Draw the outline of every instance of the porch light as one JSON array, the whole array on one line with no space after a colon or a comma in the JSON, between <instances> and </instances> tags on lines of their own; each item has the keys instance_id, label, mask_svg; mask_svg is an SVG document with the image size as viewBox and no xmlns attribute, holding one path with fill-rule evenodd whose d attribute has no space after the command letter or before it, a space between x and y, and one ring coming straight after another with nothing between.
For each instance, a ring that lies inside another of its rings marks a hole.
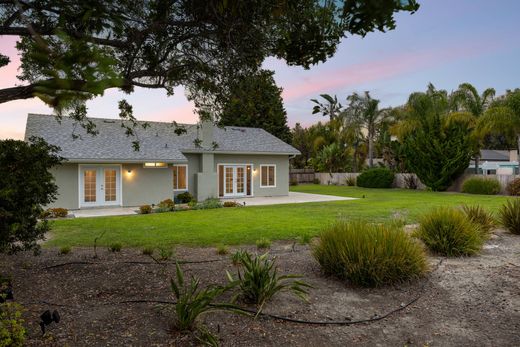
<instances>
[{"instance_id":1,"label":"porch light","mask_svg":"<svg viewBox=\"0 0 520 347\"><path fill-rule=\"evenodd\" d=\"M129 168L127 171L128 174L131 174L132 172L131 168L130 170Z\"/></svg>"},{"instance_id":2,"label":"porch light","mask_svg":"<svg viewBox=\"0 0 520 347\"><path fill-rule=\"evenodd\" d=\"M144 163L144 167L147 168L158 168L167 167L168 164L163 162L146 162L148 163Z\"/></svg>"}]
</instances>

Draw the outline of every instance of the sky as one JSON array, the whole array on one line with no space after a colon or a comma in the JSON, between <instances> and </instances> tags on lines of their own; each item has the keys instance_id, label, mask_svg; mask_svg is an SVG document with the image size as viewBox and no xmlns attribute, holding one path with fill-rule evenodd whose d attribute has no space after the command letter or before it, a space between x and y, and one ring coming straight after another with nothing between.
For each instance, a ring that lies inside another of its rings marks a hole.
<instances>
[{"instance_id":1,"label":"sky","mask_svg":"<svg viewBox=\"0 0 520 347\"><path fill-rule=\"evenodd\" d=\"M396 16L397 27L394 31L370 33L364 38L354 36L343 39L334 57L308 70L298 67L288 67L284 61L268 58L264 63L264 68L274 70L276 83L283 88L283 98L290 127L298 123L307 126L324 119L319 115L312 115L312 99L324 93L334 95L344 104L347 96L354 92L370 91L372 96L381 100L381 106L397 106L405 103L410 92L425 90L428 83L433 83L438 89L455 90L460 83L470 82L480 91L489 87L495 88L498 95L520 86L520 40L516 30L520 21L520 0L419 0L421 7L415 14L401 13ZM89 115L95 117L118 118L117 102L125 97L134 107L134 115L141 120L195 123L197 118L193 111L193 105L186 99L183 87L178 87L173 96L168 97L164 91L138 88L130 97L114 89L106 91L104 95L87 103ZM23 139L27 113L52 113L51 109L37 99L29 99L0 104L0 139L8 138ZM19 60L15 47L16 37L0 36L0 52L11 57L11 64L0 69L0 89L24 84L16 79Z\"/></svg>"}]
</instances>

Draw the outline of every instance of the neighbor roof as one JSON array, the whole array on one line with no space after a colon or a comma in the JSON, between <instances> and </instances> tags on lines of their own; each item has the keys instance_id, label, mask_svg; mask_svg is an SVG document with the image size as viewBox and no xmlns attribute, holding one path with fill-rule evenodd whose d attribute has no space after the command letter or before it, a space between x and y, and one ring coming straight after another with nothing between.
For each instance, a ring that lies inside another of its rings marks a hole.
<instances>
[{"instance_id":1,"label":"neighbor roof","mask_svg":"<svg viewBox=\"0 0 520 347\"><path fill-rule=\"evenodd\" d=\"M199 138L198 134L199 130L196 125L185 125L187 132L181 135L174 134L175 128L172 123L162 122L146 122L150 125L145 129L138 126L135 130L137 137L127 137L121 125L122 120L97 118L89 118L95 124L99 134L95 136L90 135L70 118L64 116L59 123L53 115L28 114L25 139L35 136L41 137L48 142L61 148L60 156L72 161L110 161L133 162L156 161L171 162L188 161L182 152L191 153L205 152L202 148L196 146L194 141ZM275 154L298 155L299 151L262 129L241 127L215 127L213 133L213 139L218 145L214 153L269 154ZM140 140L140 151L134 151L131 144L136 140ZM80 136L74 140L73 134Z\"/></svg>"},{"instance_id":2,"label":"neighbor roof","mask_svg":"<svg viewBox=\"0 0 520 347\"><path fill-rule=\"evenodd\" d=\"M509 161L510 159L509 151L505 150L492 150L484 149L480 151L481 156L480 160L485 161Z\"/></svg>"}]
</instances>

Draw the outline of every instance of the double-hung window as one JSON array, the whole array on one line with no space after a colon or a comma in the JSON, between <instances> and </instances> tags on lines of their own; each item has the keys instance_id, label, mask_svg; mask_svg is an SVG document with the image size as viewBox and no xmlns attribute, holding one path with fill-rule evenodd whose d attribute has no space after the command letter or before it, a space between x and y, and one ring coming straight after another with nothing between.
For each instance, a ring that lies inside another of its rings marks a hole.
<instances>
[{"instance_id":1,"label":"double-hung window","mask_svg":"<svg viewBox=\"0 0 520 347\"><path fill-rule=\"evenodd\" d=\"M181 191L187 190L188 186L187 177L187 165L174 165L172 166L173 172L173 189L176 190L183 190Z\"/></svg>"},{"instance_id":2,"label":"double-hung window","mask_svg":"<svg viewBox=\"0 0 520 347\"><path fill-rule=\"evenodd\" d=\"M276 187L276 167L273 163L268 165L260 165L260 176L261 174L260 180L261 178L260 186L261 188Z\"/></svg>"}]
</instances>

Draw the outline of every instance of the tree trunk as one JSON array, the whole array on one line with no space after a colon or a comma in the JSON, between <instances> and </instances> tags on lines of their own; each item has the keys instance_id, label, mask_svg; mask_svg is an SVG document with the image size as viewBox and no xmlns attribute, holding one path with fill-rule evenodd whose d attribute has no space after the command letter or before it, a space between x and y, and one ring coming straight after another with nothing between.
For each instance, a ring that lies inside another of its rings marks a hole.
<instances>
[{"instance_id":1,"label":"tree trunk","mask_svg":"<svg viewBox=\"0 0 520 347\"><path fill-rule=\"evenodd\" d=\"M354 173L356 173L358 172L357 163L358 147L356 143L354 146L354 153L353 157L354 157L353 165L353 169Z\"/></svg>"},{"instance_id":2,"label":"tree trunk","mask_svg":"<svg viewBox=\"0 0 520 347\"><path fill-rule=\"evenodd\" d=\"M369 159L369 167L372 168L373 166L373 135L372 137L369 133L368 155Z\"/></svg>"}]
</instances>

